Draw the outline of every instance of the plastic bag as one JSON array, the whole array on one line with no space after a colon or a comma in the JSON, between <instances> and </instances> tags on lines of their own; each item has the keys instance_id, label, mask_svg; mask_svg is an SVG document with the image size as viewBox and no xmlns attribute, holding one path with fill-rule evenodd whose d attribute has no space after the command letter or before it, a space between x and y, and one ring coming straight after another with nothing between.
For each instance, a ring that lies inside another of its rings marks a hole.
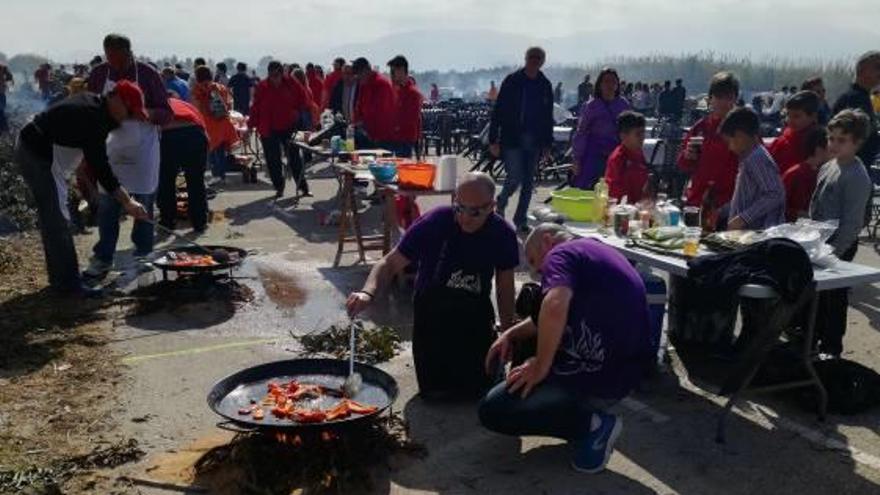
<instances>
[{"instance_id":1,"label":"plastic bag","mask_svg":"<svg viewBox=\"0 0 880 495\"><path fill-rule=\"evenodd\" d=\"M833 266L839 261L833 253L833 248L826 243L838 228L838 221L834 220L822 222L808 219L800 219L795 223L788 223L779 225L766 229L761 235L761 240L773 238L787 238L800 244L808 254L812 263L825 267Z\"/></svg>"}]
</instances>

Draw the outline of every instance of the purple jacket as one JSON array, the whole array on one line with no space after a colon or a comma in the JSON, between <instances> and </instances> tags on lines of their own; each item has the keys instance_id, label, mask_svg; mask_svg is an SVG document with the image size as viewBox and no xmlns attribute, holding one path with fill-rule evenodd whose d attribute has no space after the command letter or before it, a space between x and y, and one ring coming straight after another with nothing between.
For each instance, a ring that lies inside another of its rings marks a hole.
<instances>
[{"instance_id":1,"label":"purple jacket","mask_svg":"<svg viewBox=\"0 0 880 495\"><path fill-rule=\"evenodd\" d=\"M573 181L574 186L583 189L591 188L597 179L604 174L607 158L619 143L617 124L616 119L622 112L630 109L629 103L624 99L619 97L609 102L595 97L584 103L580 113L577 131L573 139L573 151L574 159L580 166L580 171Z\"/></svg>"},{"instance_id":2,"label":"purple jacket","mask_svg":"<svg viewBox=\"0 0 880 495\"><path fill-rule=\"evenodd\" d=\"M114 81L125 79L137 83L143 92L145 99L145 108L150 111L152 122L160 126L169 123L173 117L173 113L169 104L166 88L158 72L146 63L136 62L137 74L131 67L127 74L119 74L106 63L99 65L92 70L88 81L88 91L102 95L107 80Z\"/></svg>"}]
</instances>

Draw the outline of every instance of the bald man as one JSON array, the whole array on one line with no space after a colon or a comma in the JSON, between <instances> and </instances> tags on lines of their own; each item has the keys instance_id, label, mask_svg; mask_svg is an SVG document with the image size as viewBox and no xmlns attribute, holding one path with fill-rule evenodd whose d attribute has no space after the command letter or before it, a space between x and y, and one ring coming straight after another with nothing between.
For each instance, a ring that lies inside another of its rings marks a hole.
<instances>
[{"instance_id":1,"label":"bald man","mask_svg":"<svg viewBox=\"0 0 880 495\"><path fill-rule=\"evenodd\" d=\"M481 396L492 383L492 377L483 370L484 357L495 337L495 314L490 298L493 276L496 284L496 297L502 330L512 325L514 312L514 270L519 264L519 250L515 230L495 212L495 183L487 174L471 173L458 185L453 206L436 208L423 216L408 230L397 247L374 266L362 290L351 293L347 303L348 313L354 317L373 302L379 290L387 286L390 280L413 262L418 266L415 288L414 305L413 353L420 394L427 400Z\"/></svg>"},{"instance_id":2,"label":"bald man","mask_svg":"<svg viewBox=\"0 0 880 495\"><path fill-rule=\"evenodd\" d=\"M859 150L858 155L864 165L869 168L873 164L880 151L880 138L870 94L873 89L880 87L880 51L868 51L857 60L855 80L849 90L843 93L834 104L832 117L845 109L860 109L868 115L871 124L868 138ZM868 207L870 211L870 201Z\"/></svg>"},{"instance_id":3,"label":"bald man","mask_svg":"<svg viewBox=\"0 0 880 495\"><path fill-rule=\"evenodd\" d=\"M497 361L510 362L513 347L520 342L537 341L536 355L510 370L505 381L491 390L480 405L479 414L482 424L490 430L509 435L546 435L569 440L576 446L572 466L578 471L596 473L604 469L622 427L621 420L606 410L631 392L641 377L645 366L656 352L650 340L645 286L640 276L628 261L613 248L593 239L575 239L563 226L543 223L533 231L525 243L526 255L531 269L541 275L543 299L537 322L529 318L510 328L496 340L486 357L486 369L495 369Z\"/></svg>"}]
</instances>

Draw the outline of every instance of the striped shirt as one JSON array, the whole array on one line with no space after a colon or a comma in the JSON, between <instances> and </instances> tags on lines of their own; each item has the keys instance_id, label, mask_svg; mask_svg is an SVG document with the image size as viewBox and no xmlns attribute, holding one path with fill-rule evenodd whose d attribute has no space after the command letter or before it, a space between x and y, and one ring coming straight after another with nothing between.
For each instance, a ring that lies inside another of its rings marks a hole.
<instances>
[{"instance_id":1,"label":"striped shirt","mask_svg":"<svg viewBox=\"0 0 880 495\"><path fill-rule=\"evenodd\" d=\"M777 165L764 146L759 144L740 162L734 193L731 203L730 218L740 217L746 224L747 228L758 230L784 223L785 195L784 188Z\"/></svg>"}]
</instances>

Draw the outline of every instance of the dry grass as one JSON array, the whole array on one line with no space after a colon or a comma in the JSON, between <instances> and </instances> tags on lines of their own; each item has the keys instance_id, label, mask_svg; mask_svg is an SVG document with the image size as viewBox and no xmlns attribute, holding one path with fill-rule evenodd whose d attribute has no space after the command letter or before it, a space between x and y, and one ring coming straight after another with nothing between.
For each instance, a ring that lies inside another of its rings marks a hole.
<instances>
[{"instance_id":1,"label":"dry grass","mask_svg":"<svg viewBox=\"0 0 880 495\"><path fill-rule=\"evenodd\" d=\"M113 434L116 425L112 415L122 377L119 366L106 346L110 324L108 320L114 310L110 302L64 300L52 295L46 288L42 249L38 236L30 233L3 239L0 255L0 393L0 471L5 472L0 480L10 482L16 475L23 476L34 493L52 493L53 487L76 486L96 465L70 464L93 452L96 446L101 450L120 441ZM14 489L0 484L0 492L22 493L19 488Z\"/></svg>"}]
</instances>

